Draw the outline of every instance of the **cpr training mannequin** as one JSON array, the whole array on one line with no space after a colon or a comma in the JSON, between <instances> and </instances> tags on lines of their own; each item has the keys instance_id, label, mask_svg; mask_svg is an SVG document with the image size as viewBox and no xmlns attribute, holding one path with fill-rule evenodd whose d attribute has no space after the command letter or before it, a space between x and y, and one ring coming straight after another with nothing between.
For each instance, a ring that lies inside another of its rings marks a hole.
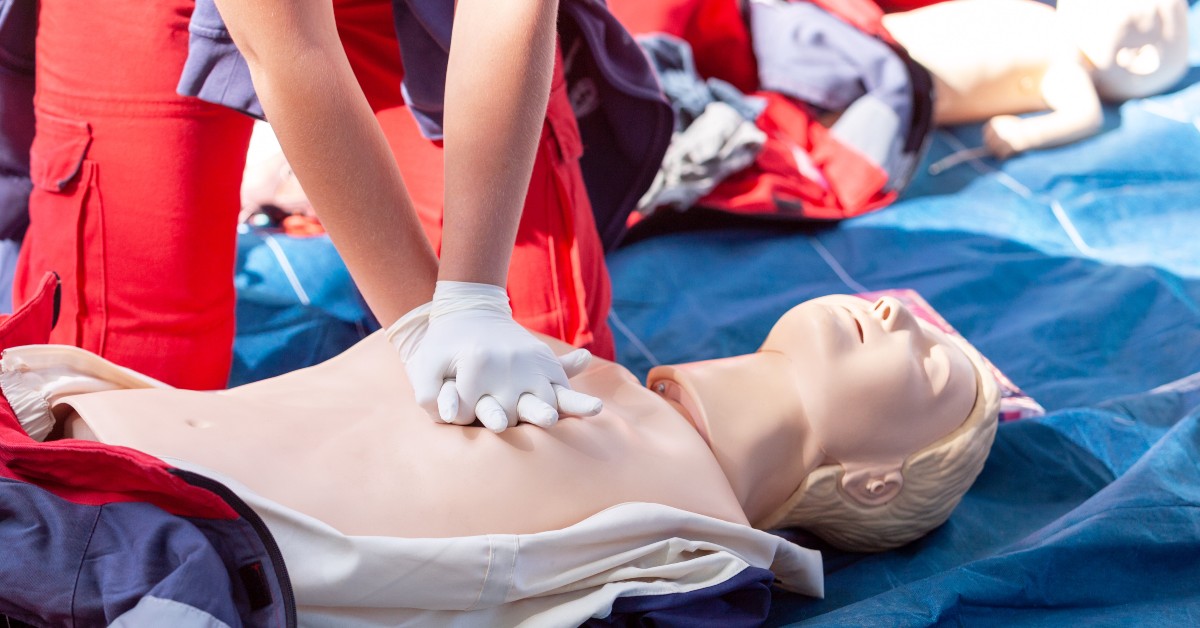
<instances>
[{"instance_id":1,"label":"cpr training mannequin","mask_svg":"<svg viewBox=\"0 0 1200 628\"><path fill-rule=\"evenodd\" d=\"M830 296L804 303L782 316L757 354L656 368L648 382L668 403L641 387L621 366L599 359L571 382L605 400L605 410L590 419L565 419L548 432L521 429L496 436L478 428L435 424L416 407L406 386L386 384L402 371L378 333L328 363L215 394L161 388L71 395L78 387L147 388L158 384L135 374L114 379L115 370L86 353L54 347L21 348L5 351L5 394L13 389L12 372L48 391L60 417L73 409L83 420L65 424L66 433L192 461L231 475L270 497L316 516L349 533L442 537L494 532L521 533L562 527L620 501L652 501L740 523L773 526L788 518L777 511L813 471L824 466L844 469L844 496L863 507L882 506L904 491L903 468L917 452L959 429L975 408L973 435L995 419L995 388L974 350L919 322L901 303L887 296L872 304L856 297ZM38 382L57 373L41 368L60 360L94 374L91 381L62 379L74 388L62 389ZM940 523L939 519L899 541L862 543L875 549L910 541ZM977 437L968 444L985 452L990 438ZM475 517L462 517L462 503L475 504ZM572 495L571 500L546 500L546 495ZM456 468L453 474L426 470ZM329 483L330 492L311 489Z\"/></svg>"},{"instance_id":2,"label":"cpr training mannequin","mask_svg":"<svg viewBox=\"0 0 1200 628\"><path fill-rule=\"evenodd\" d=\"M414 403L410 389L395 382L405 371L380 333L324 364L215 394L171 389L74 348L34 346L6 350L0 380L23 425L36 439L52 432L56 418L38 411L52 406L63 435L131 447L173 461L186 461L233 479L255 493L352 536L445 538L503 534L533 534L564 529L623 503L657 504L739 526L803 526L842 548L877 551L905 543L942 524L981 469L994 435L1000 394L975 350L919 322L902 304L886 296L873 304L855 297L833 296L807 302L784 314L756 354L654 369L645 389L621 366L600 359L570 381L574 389L603 399L605 409L590 419L565 418L549 429L518 424L499 435L474 426L436 424Z\"/></svg>"},{"instance_id":3,"label":"cpr training mannequin","mask_svg":"<svg viewBox=\"0 0 1200 628\"><path fill-rule=\"evenodd\" d=\"M935 83L935 122L942 125L985 121L984 142L988 151L1001 159L1023 151L1069 143L1094 134L1102 125L1101 99L1112 102L1154 95L1174 85L1188 70L1187 2L1183 0L1058 0L1056 9L1032 0L954 0L883 17L884 26L912 57L930 71ZM1049 113L1025 118L1013 115L1045 110Z\"/></svg>"}]
</instances>

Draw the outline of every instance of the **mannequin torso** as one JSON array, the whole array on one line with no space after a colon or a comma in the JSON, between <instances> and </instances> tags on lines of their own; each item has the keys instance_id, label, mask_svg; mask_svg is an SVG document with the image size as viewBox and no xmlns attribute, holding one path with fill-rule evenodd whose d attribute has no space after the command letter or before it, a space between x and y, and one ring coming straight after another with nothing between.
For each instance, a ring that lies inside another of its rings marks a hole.
<instances>
[{"instance_id":1,"label":"mannequin torso","mask_svg":"<svg viewBox=\"0 0 1200 628\"><path fill-rule=\"evenodd\" d=\"M885 27L913 58L929 70L935 81L935 119L940 125L982 121L997 115L1023 113L1045 109L1047 104L1041 93L1041 85L1048 68L1056 62L1074 63L1078 52L1055 31L1053 7L1026 0L956 0L912 11L885 15L883 19Z\"/></svg>"},{"instance_id":2,"label":"mannequin torso","mask_svg":"<svg viewBox=\"0 0 1200 628\"><path fill-rule=\"evenodd\" d=\"M571 382L575 389L606 399L603 413L588 419L565 419L550 430L523 424L497 435L480 428L435 424L413 401L402 366L383 337L376 334L334 359L317 366L216 394L175 390L123 390L65 397L59 403L72 407L81 418L68 425L68 437L84 437L196 463L236 478L263 496L321 520L347 534L429 538L504 533L531 533L563 528L616 504L636 501L658 503L736 523L747 524L739 504L707 446L690 424L620 366L600 360Z\"/></svg>"}]
</instances>

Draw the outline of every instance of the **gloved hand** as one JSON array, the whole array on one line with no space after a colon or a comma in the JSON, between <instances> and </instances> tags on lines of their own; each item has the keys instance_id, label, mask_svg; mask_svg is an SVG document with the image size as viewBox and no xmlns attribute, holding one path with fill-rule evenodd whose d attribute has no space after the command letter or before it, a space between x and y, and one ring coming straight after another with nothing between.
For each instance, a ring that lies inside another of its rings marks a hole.
<instances>
[{"instance_id":1,"label":"gloved hand","mask_svg":"<svg viewBox=\"0 0 1200 628\"><path fill-rule=\"evenodd\" d=\"M396 347L404 361L418 403L431 414L444 422L465 425L479 419L487 428L498 433L522 420L547 428L555 423L561 415L591 416L599 412L603 404L597 398L571 390L567 378L584 370L592 357L586 349L578 349L560 357L513 320L504 289L492 285L464 282L438 281L432 302L414 309L388 328L387 339Z\"/></svg>"}]
</instances>

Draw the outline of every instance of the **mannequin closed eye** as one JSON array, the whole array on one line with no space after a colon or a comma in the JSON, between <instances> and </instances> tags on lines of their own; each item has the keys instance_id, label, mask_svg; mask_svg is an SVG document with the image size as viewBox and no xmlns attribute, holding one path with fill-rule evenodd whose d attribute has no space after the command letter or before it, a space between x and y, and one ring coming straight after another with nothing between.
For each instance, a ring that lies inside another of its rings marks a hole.
<instances>
[{"instance_id":1,"label":"mannequin closed eye","mask_svg":"<svg viewBox=\"0 0 1200 628\"><path fill-rule=\"evenodd\" d=\"M871 302L848 294L811 300L787 313L774 328L761 348L786 354L796 372L796 383L814 413L836 415L881 414L884 408L873 409L868 397L891 400L885 406L911 415L958 414L960 419L970 408L957 406L967 403L974 372L959 350L939 331L922 322L900 301L888 296Z\"/></svg>"},{"instance_id":2,"label":"mannequin closed eye","mask_svg":"<svg viewBox=\"0 0 1200 628\"><path fill-rule=\"evenodd\" d=\"M924 372L928 378L931 393L935 394L945 388L950 377L949 357L945 347L940 346L940 340L926 333L916 321L899 321L900 317L911 316L902 306L887 298L882 298L871 304L864 303L853 305L839 304L834 307L848 314L860 344L865 345L872 341L879 341L884 335L892 333L911 335L911 354L914 372Z\"/></svg>"},{"instance_id":3,"label":"mannequin closed eye","mask_svg":"<svg viewBox=\"0 0 1200 628\"><path fill-rule=\"evenodd\" d=\"M849 314L853 321L858 337L859 343L865 343L865 335L862 324L855 315L854 311L847 307L841 306L842 309Z\"/></svg>"}]
</instances>

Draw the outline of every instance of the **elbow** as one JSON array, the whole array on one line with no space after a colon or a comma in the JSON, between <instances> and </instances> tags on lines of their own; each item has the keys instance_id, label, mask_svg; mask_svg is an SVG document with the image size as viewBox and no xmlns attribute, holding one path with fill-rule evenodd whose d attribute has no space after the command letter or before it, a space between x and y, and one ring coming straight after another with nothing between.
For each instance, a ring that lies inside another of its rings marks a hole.
<instances>
[{"instance_id":1,"label":"elbow","mask_svg":"<svg viewBox=\"0 0 1200 628\"><path fill-rule=\"evenodd\" d=\"M1094 135L1100 132L1103 126L1103 113L1099 112L1094 118L1088 120L1088 124L1085 128L1085 131L1089 136Z\"/></svg>"},{"instance_id":2,"label":"elbow","mask_svg":"<svg viewBox=\"0 0 1200 628\"><path fill-rule=\"evenodd\" d=\"M1089 102L1085 108L1083 108L1080 114L1080 130L1087 135L1093 135L1099 132L1103 126L1104 118L1104 113L1100 103L1097 99L1095 102Z\"/></svg>"},{"instance_id":3,"label":"elbow","mask_svg":"<svg viewBox=\"0 0 1200 628\"><path fill-rule=\"evenodd\" d=\"M313 55L328 55L331 46L340 46L332 10L325 11L299 6L281 6L271 1L231 4L230 0L215 0L227 30L253 74L272 73L280 69L301 65Z\"/></svg>"}]
</instances>

